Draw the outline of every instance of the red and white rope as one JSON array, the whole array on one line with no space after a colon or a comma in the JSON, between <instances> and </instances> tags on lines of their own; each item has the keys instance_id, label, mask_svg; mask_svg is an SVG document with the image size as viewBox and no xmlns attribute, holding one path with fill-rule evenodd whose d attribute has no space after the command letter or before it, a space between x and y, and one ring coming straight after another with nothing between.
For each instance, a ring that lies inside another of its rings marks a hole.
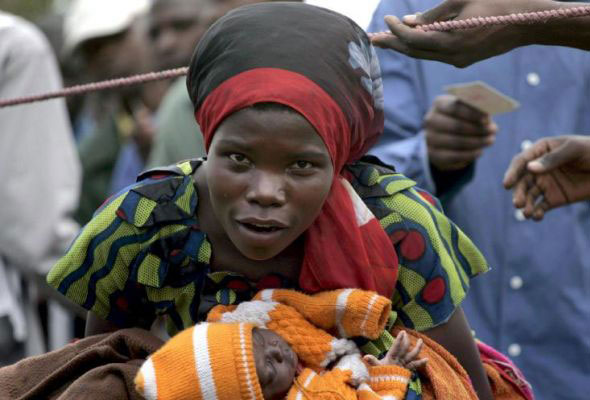
<instances>
[{"instance_id":1,"label":"red and white rope","mask_svg":"<svg viewBox=\"0 0 590 400\"><path fill-rule=\"evenodd\" d=\"M186 75L188 70L188 66L179 68L156 72L152 72L128 77L120 78L74 86L60 90L43 94L22 97L4 100L0 100L0 108L22 104L42 101L55 98L71 96L102 90L134 85L152 81L168 79Z\"/></svg>"},{"instance_id":2,"label":"red and white rope","mask_svg":"<svg viewBox=\"0 0 590 400\"><path fill-rule=\"evenodd\" d=\"M437 22L430 24L417 26L417 28L426 31L439 31L462 30L485 26L516 24L526 23L531 24L542 23L552 20L586 16L590 16L590 6L579 7L513 14L502 16L477 17L460 20ZM134 85L152 81L174 78L187 74L188 66L174 69L137 75L133 76L74 86L53 92L4 100L0 100L0 108L22 104L87 93L96 91Z\"/></svg>"},{"instance_id":3,"label":"red and white rope","mask_svg":"<svg viewBox=\"0 0 590 400\"><path fill-rule=\"evenodd\" d=\"M590 6L582 6L572 8L547 10L534 12L509 14L504 16L476 17L460 20L437 22L430 24L417 26L424 31L444 31L468 29L485 26L519 24L531 24L542 23L553 20L586 16L590 15Z\"/></svg>"}]
</instances>

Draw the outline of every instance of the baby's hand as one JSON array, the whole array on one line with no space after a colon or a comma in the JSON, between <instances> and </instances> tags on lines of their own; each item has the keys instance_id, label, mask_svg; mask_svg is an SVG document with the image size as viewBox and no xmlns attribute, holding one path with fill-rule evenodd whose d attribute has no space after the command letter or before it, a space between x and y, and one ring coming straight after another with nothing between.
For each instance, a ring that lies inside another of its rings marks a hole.
<instances>
[{"instance_id":1,"label":"baby's hand","mask_svg":"<svg viewBox=\"0 0 590 400\"><path fill-rule=\"evenodd\" d=\"M422 348L423 344L422 339L418 339L414 348L410 350L410 343L407 335L405 331L400 331L393 344L383 359L379 360L375 357L371 355L364 356L364 360L371 366L388 365L398 365L410 370L416 370L424 366L427 362L427 358L421 359L417 358Z\"/></svg>"}]
</instances>

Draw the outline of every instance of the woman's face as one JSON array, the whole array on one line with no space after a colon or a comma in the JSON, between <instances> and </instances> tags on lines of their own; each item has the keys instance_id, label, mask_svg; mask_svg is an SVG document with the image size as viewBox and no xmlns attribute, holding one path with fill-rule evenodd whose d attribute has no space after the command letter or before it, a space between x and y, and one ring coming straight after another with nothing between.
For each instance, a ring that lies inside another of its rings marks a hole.
<instances>
[{"instance_id":1,"label":"woman's face","mask_svg":"<svg viewBox=\"0 0 590 400\"><path fill-rule=\"evenodd\" d=\"M212 207L217 219L230 239L243 255L254 260L265 260L275 257L297 239L312 223L319 213L329 193L333 178L333 168L329 153L322 140L310 123L298 113L284 109L264 109L246 108L227 117L216 131L209 149L206 171Z\"/></svg>"}]
</instances>

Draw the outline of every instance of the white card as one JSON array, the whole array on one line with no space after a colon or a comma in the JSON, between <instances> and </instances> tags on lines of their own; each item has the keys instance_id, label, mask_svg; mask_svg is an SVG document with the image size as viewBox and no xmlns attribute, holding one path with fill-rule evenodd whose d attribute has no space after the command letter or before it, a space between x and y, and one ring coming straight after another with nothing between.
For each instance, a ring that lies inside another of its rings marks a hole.
<instances>
[{"instance_id":1,"label":"white card","mask_svg":"<svg viewBox=\"0 0 590 400\"><path fill-rule=\"evenodd\" d=\"M447 93L454 95L463 102L487 114L492 115L513 111L521 105L517 101L503 94L482 81L476 81L467 83L446 86L445 89Z\"/></svg>"}]
</instances>

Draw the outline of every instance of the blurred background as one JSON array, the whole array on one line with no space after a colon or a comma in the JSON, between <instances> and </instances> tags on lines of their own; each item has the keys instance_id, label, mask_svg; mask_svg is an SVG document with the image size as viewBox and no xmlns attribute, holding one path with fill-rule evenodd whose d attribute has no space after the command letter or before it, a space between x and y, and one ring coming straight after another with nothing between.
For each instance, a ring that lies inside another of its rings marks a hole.
<instances>
[{"instance_id":1,"label":"blurred background","mask_svg":"<svg viewBox=\"0 0 590 400\"><path fill-rule=\"evenodd\" d=\"M63 14L71 2L71 0L0 0L0 10L13 14L21 16L31 21L36 22L46 17L50 14Z\"/></svg>"}]
</instances>

